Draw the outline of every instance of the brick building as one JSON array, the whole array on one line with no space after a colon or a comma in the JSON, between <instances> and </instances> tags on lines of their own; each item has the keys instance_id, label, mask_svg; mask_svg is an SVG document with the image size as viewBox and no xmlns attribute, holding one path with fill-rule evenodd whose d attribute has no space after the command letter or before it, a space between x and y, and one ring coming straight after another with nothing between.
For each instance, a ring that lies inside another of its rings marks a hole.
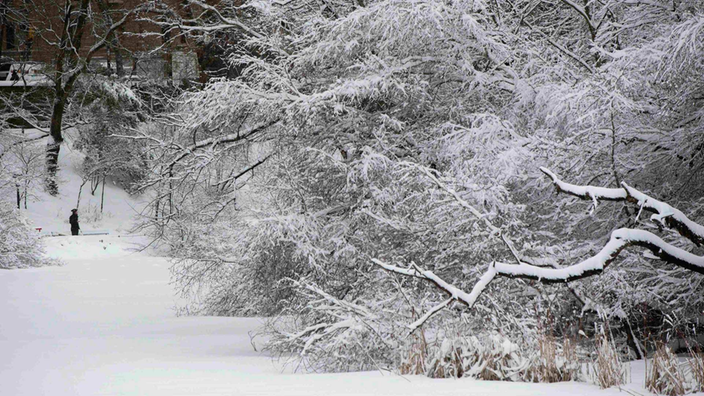
<instances>
[{"instance_id":1,"label":"brick building","mask_svg":"<svg viewBox=\"0 0 704 396\"><path fill-rule=\"evenodd\" d=\"M90 14L78 52L84 55L100 40L107 39L108 43L93 55L90 65L91 69L123 75L134 75L152 78L167 78L179 81L185 78L198 78L196 50L182 35L174 39L159 26L145 19L151 14L140 13L138 18L133 12L113 35L107 37L104 33L111 24L121 20L130 11L145 4L144 0L81 0L88 3ZM10 70L20 63L47 66L54 64L59 53L61 33L66 24L66 7L80 8L83 2L74 0L0 0L0 74L0 80L9 79ZM174 12L179 12L179 0L166 0Z\"/></svg>"}]
</instances>

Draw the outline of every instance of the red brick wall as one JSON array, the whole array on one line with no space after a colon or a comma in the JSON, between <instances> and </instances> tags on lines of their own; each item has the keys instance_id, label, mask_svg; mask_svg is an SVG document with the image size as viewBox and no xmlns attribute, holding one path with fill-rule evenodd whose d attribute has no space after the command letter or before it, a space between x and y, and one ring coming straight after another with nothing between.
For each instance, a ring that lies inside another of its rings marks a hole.
<instances>
[{"instance_id":1,"label":"red brick wall","mask_svg":"<svg viewBox=\"0 0 704 396\"><path fill-rule=\"evenodd\" d=\"M59 36L64 24L62 17L66 4L66 0L33 0L33 4L26 8L25 16L29 21L29 27L15 26L17 47L11 51L7 49L6 37L7 25L0 29L0 38L2 42L2 57L8 56L18 60L26 60L48 63L52 63L56 60L57 50L55 44L59 40ZM131 18L118 30L119 42L127 51L123 51L124 67L129 71L132 66L131 53L139 53L153 50L163 45L164 40L161 34L161 28L152 23ZM143 0L104 0L110 4L113 21L118 21L124 14L123 10L133 9L140 4ZM98 38L93 32L93 27L90 23L86 28L81 45L80 52L85 55ZM167 52L175 47L191 47L187 42L179 40L164 50ZM9 0L15 11L22 10L22 4L29 1ZM108 49L104 47L93 56L104 59L108 57ZM29 28L33 33L34 38L28 49L27 40ZM178 0L166 0L171 3L174 10L178 11ZM98 4L96 0L91 0L91 9L98 10ZM130 34L143 34L143 36L135 36ZM114 54L111 59L114 63ZM74 5L79 2L74 0Z\"/></svg>"}]
</instances>

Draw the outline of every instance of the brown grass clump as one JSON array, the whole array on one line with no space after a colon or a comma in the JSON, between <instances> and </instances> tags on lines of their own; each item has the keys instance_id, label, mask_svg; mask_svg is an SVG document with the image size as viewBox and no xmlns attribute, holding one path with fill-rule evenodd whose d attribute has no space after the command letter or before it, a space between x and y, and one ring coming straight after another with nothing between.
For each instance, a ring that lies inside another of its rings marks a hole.
<instances>
[{"instance_id":1,"label":"brown grass clump","mask_svg":"<svg viewBox=\"0 0 704 396\"><path fill-rule=\"evenodd\" d=\"M606 332L602 329L601 333L598 333L596 342L597 346L596 355L596 360L591 366L591 376L594 382L598 384L603 389L619 385L625 383L627 374L625 369L625 365L621 362L618 352L614 347Z\"/></svg>"},{"instance_id":2,"label":"brown grass clump","mask_svg":"<svg viewBox=\"0 0 704 396\"><path fill-rule=\"evenodd\" d=\"M569 341L562 345L551 336L541 335L534 349L530 348L527 351L500 334L494 333L464 338L444 339L439 347L434 347L425 373L431 378L465 377L493 381L559 382L563 381L580 380L581 366L577 358L576 345Z\"/></svg>"},{"instance_id":3,"label":"brown grass clump","mask_svg":"<svg viewBox=\"0 0 704 396\"><path fill-rule=\"evenodd\" d=\"M450 377L461 378L464 374L464 369L462 356L463 352L463 348L452 341L448 339L444 339L441 348L436 352L436 356L430 364L426 373L430 378L452 378Z\"/></svg>"},{"instance_id":4,"label":"brown grass clump","mask_svg":"<svg viewBox=\"0 0 704 396\"><path fill-rule=\"evenodd\" d=\"M550 383L576 380L580 380L581 365L578 359L576 351L576 343L568 339L561 345L550 335L545 333L541 333L538 339L538 354L524 375L526 380L534 382Z\"/></svg>"},{"instance_id":5,"label":"brown grass clump","mask_svg":"<svg viewBox=\"0 0 704 396\"><path fill-rule=\"evenodd\" d=\"M424 332L421 328L419 331L415 332L411 335L411 341L407 349L402 357L402 361L399 368L400 374L407 375L418 375L426 373L426 363L428 347Z\"/></svg>"},{"instance_id":6,"label":"brown grass clump","mask_svg":"<svg viewBox=\"0 0 704 396\"><path fill-rule=\"evenodd\" d=\"M646 371L646 388L654 393L672 396L677 396L684 395L686 391L686 382L684 374L680 368L677 358L666 345L660 343L657 347L656 351L652 358L650 366Z\"/></svg>"},{"instance_id":7,"label":"brown grass clump","mask_svg":"<svg viewBox=\"0 0 704 396\"><path fill-rule=\"evenodd\" d=\"M692 392L704 392L704 353L700 350L690 349L690 358L688 359L691 372L692 376Z\"/></svg>"},{"instance_id":8,"label":"brown grass clump","mask_svg":"<svg viewBox=\"0 0 704 396\"><path fill-rule=\"evenodd\" d=\"M485 380L510 381L521 381L521 373L525 368L528 361L521 356L518 346L506 338L497 334L483 335L479 338L473 336L466 338L444 339L440 347L436 349L428 367L427 375L432 378L467 377Z\"/></svg>"}]
</instances>

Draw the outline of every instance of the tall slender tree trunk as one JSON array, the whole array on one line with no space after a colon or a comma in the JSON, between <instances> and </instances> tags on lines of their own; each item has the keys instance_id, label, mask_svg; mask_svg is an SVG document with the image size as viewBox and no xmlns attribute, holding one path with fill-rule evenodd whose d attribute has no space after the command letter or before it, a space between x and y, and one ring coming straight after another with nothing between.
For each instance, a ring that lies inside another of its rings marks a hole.
<instances>
[{"instance_id":1,"label":"tall slender tree trunk","mask_svg":"<svg viewBox=\"0 0 704 396\"><path fill-rule=\"evenodd\" d=\"M102 183L101 198L101 213L103 213L104 204L105 188L105 179L106 177L104 173L103 175Z\"/></svg>"},{"instance_id":2,"label":"tall slender tree trunk","mask_svg":"<svg viewBox=\"0 0 704 396\"><path fill-rule=\"evenodd\" d=\"M122 54L120 50L118 38L115 34L112 44L115 57L116 73L118 77L123 77L125 73L124 72L124 60Z\"/></svg>"},{"instance_id":3,"label":"tall slender tree trunk","mask_svg":"<svg viewBox=\"0 0 704 396\"><path fill-rule=\"evenodd\" d=\"M75 208L78 209L80 204L82 189L88 180L86 179L84 179L81 184L79 188L77 199L77 202Z\"/></svg>"},{"instance_id":4,"label":"tall slender tree trunk","mask_svg":"<svg viewBox=\"0 0 704 396\"><path fill-rule=\"evenodd\" d=\"M46 171L45 186L48 193L55 196L58 195L58 184L56 178L58 167L58 160L61 144L63 142L62 131L62 122L64 113L66 98L62 95L57 95L54 104L51 121L50 134L47 144L46 153Z\"/></svg>"}]
</instances>

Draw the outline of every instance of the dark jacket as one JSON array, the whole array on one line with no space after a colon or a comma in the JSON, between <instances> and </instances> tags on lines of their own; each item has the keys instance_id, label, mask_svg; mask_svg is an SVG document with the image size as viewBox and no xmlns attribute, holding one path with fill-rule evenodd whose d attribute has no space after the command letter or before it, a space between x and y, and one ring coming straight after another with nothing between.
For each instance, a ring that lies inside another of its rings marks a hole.
<instances>
[{"instance_id":1,"label":"dark jacket","mask_svg":"<svg viewBox=\"0 0 704 396\"><path fill-rule=\"evenodd\" d=\"M80 229L78 222L78 215L75 213L74 213L70 216L69 221L72 230L76 230Z\"/></svg>"}]
</instances>

